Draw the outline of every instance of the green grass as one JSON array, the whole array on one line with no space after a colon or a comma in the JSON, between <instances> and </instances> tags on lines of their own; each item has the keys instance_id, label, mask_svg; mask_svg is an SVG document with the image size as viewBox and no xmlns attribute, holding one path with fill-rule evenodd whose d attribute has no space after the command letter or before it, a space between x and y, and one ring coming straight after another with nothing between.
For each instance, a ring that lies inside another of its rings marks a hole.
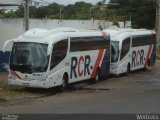
<instances>
[{"instance_id":1,"label":"green grass","mask_svg":"<svg viewBox=\"0 0 160 120\"><path fill-rule=\"evenodd\" d=\"M0 103L8 102L7 101L7 100L3 98L0 98Z\"/></svg>"},{"instance_id":2,"label":"green grass","mask_svg":"<svg viewBox=\"0 0 160 120\"><path fill-rule=\"evenodd\" d=\"M3 103L11 101L16 100L23 98L31 98L38 97L42 96L46 94L45 92L40 92L43 90L33 89L29 89L21 87L12 87L8 85L7 80L2 80L0 76L0 103Z\"/></svg>"},{"instance_id":3,"label":"green grass","mask_svg":"<svg viewBox=\"0 0 160 120\"><path fill-rule=\"evenodd\" d=\"M40 97L44 97L50 95L52 95L56 93L55 89L38 89L32 88L16 87L12 87L8 85L7 80L7 74L5 73L1 73L0 71L0 101L1 105L3 103L12 101L26 98L29 99Z\"/></svg>"}]
</instances>

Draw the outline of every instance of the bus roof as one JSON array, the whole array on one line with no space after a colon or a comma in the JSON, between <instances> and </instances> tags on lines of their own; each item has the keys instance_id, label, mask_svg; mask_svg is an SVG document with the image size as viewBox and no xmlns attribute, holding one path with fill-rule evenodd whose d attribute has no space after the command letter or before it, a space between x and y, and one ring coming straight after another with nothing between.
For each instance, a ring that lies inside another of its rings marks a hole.
<instances>
[{"instance_id":1,"label":"bus roof","mask_svg":"<svg viewBox=\"0 0 160 120\"><path fill-rule=\"evenodd\" d=\"M62 28L50 29L43 29L35 28L37 29L32 29L26 32L22 35L17 38L18 39L14 41L17 42L32 42L47 43L51 43L55 42L59 40L65 39L71 37L77 37L94 36L102 36L102 32L100 31L91 30L83 29L66 28Z\"/></svg>"},{"instance_id":2,"label":"bus roof","mask_svg":"<svg viewBox=\"0 0 160 120\"><path fill-rule=\"evenodd\" d=\"M106 29L102 31L109 33L110 35L111 40L114 41L123 41L125 38L133 36L142 35L146 35L155 34L155 31L151 30L143 29L138 29L124 28L119 28L115 29Z\"/></svg>"}]
</instances>

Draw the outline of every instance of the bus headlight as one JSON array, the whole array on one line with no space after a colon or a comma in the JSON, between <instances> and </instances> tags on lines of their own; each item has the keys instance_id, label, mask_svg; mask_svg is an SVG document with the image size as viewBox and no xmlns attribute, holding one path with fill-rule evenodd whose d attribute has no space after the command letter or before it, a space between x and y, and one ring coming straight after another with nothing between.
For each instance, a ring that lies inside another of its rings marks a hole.
<instances>
[{"instance_id":1,"label":"bus headlight","mask_svg":"<svg viewBox=\"0 0 160 120\"><path fill-rule=\"evenodd\" d=\"M111 68L112 69L117 69L118 66L117 65L113 65L112 63Z\"/></svg>"},{"instance_id":2,"label":"bus headlight","mask_svg":"<svg viewBox=\"0 0 160 120\"><path fill-rule=\"evenodd\" d=\"M15 76L9 75L8 74L8 79L11 80L15 80L17 78Z\"/></svg>"}]
</instances>

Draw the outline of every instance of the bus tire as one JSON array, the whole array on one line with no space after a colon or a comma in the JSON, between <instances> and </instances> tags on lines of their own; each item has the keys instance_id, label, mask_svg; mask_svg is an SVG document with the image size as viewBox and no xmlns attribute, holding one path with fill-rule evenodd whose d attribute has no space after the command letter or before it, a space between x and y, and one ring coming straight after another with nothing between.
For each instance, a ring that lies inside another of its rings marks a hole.
<instances>
[{"instance_id":1,"label":"bus tire","mask_svg":"<svg viewBox=\"0 0 160 120\"><path fill-rule=\"evenodd\" d=\"M65 73L63 76L62 81L62 85L60 87L60 91L64 92L68 87L68 75Z\"/></svg>"},{"instance_id":2,"label":"bus tire","mask_svg":"<svg viewBox=\"0 0 160 120\"><path fill-rule=\"evenodd\" d=\"M101 76L100 71L100 69L97 69L96 76L95 74L94 81L95 83L99 81L101 77L99 76Z\"/></svg>"},{"instance_id":3,"label":"bus tire","mask_svg":"<svg viewBox=\"0 0 160 120\"><path fill-rule=\"evenodd\" d=\"M147 64L145 65L145 69L147 72L150 68L150 60L148 60Z\"/></svg>"},{"instance_id":4,"label":"bus tire","mask_svg":"<svg viewBox=\"0 0 160 120\"><path fill-rule=\"evenodd\" d=\"M128 75L130 72L130 64L128 64L127 67L126 73L124 74Z\"/></svg>"}]
</instances>

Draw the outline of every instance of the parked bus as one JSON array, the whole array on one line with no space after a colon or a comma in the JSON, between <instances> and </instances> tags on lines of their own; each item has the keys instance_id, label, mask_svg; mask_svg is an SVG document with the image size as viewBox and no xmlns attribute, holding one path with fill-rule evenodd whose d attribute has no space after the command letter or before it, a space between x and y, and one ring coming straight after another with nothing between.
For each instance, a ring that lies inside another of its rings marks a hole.
<instances>
[{"instance_id":1,"label":"parked bus","mask_svg":"<svg viewBox=\"0 0 160 120\"><path fill-rule=\"evenodd\" d=\"M111 40L111 52L112 50L111 56L111 60L110 73L113 74L118 75L124 73L129 73L130 71L137 70L142 68L149 69L149 67L155 65L156 59L156 36L155 32L151 30L141 29L129 29L125 28L123 29L113 29L103 30L106 32L110 34Z\"/></svg>"},{"instance_id":2,"label":"parked bus","mask_svg":"<svg viewBox=\"0 0 160 120\"><path fill-rule=\"evenodd\" d=\"M8 72L9 70L8 81L9 85L16 86L34 87L41 88L49 88L57 86L61 86L61 88L65 88L68 84L84 80L89 79L96 81L98 81L101 76L106 76L109 74L110 64L110 36L104 32L97 31L81 30L66 28L59 28L50 30L44 29L32 29L28 31L21 36L16 39L12 40L13 45L10 58L9 67ZM3 49L5 49L6 43Z\"/></svg>"}]
</instances>

